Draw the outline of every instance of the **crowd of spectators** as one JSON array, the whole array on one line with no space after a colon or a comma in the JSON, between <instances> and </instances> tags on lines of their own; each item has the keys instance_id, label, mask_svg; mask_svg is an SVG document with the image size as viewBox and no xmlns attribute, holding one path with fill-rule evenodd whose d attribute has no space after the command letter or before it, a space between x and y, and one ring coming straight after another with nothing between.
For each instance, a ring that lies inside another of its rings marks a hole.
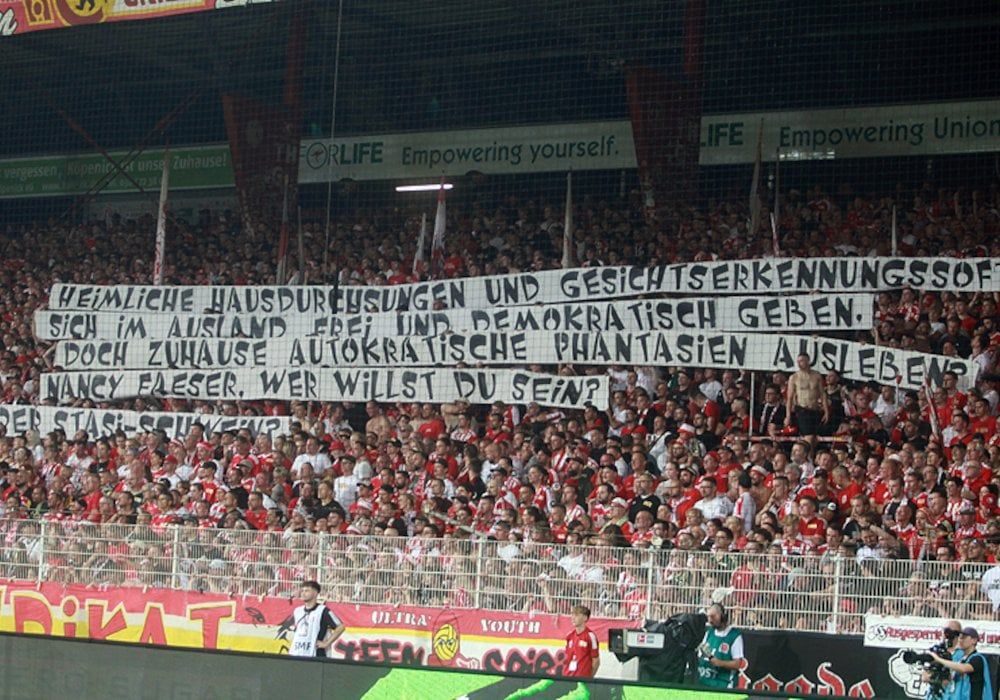
<instances>
[{"instance_id":1,"label":"crowd of spectators","mask_svg":"<svg viewBox=\"0 0 1000 700\"><path fill-rule=\"evenodd\" d=\"M532 582L528 597L558 609L552 589L587 580L588 566L564 563L578 545L660 551L655 587L693 575L689 557L702 557L701 576L749 596L757 576L781 578L768 588L792 599L827 598L829 566L848 561L862 577L894 570L901 584L870 598L884 610L899 596L930 605L929 586L950 601L974 594L983 605L1000 597L987 573L1000 555L1000 437L997 432L997 294L925 293L907 289L878 295L874 332L860 339L973 359L981 370L974 389L959 391L953 374L928 394L844 381L831 371L822 378L829 409L815 439L807 440L786 425L787 374L681 367L609 367L612 405L557 411L534 405L442 405L165 401L146 398L116 405L133 409L291 416L292 434L271 437L239 431L208 435L197 424L188 435L25 434L0 436L2 517L90 527L133 524L159 534L174 524L212 533L273 533L272 539L314 533L405 538L402 556L467 546L478 537L493 543L503 572L459 566L440 602L472 604L467 592L496 578L495 596L515 595L511 580ZM80 226L40 225L10 230L4 240L0 278L0 374L4 404L35 403L39 375L50 363L46 345L33 339L31 321L53 282L149 283L151 264L133 257L136 237L151 244L149 223L112 220ZM745 205L729 201L672 213L666 223L648 226L637 203L583 200L574 212L580 265L643 264L770 255L771 235L747 230ZM445 276L493 274L558 267L561 254L562 211L512 197L496 209L451 207ZM786 196L781 219L782 255L823 256L888 254L892 201L816 190ZM417 219L382 211L337 227L326 256L321 226L307 225L310 283L395 284L414 280L412 261ZM1000 256L1000 192L935 192L925 187L900 205L900 254L925 256ZM273 283L271 244L242 237L235 217L222 215L173 226L166 281L181 284ZM619 559L615 613L629 616L646 589ZM246 561L226 548L200 560L225 567L203 580L229 581L266 562ZM273 567L253 580L272 581L312 562L310 543L299 562L287 560L296 549L275 547ZM344 576L345 596L359 598L364 573L331 570L327 576ZM725 558L736 552L759 554L774 570ZM425 582L416 592L397 583L394 594L419 596L440 589ZM532 559L500 556L506 545L536 553ZM913 562L936 566L935 581Z\"/></svg>"}]
</instances>

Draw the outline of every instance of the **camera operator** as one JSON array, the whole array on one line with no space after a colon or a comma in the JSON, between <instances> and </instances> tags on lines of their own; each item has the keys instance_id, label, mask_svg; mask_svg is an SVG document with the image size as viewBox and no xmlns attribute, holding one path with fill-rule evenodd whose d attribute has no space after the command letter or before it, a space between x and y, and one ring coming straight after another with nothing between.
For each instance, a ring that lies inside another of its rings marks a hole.
<instances>
[{"instance_id":1,"label":"camera operator","mask_svg":"<svg viewBox=\"0 0 1000 700\"><path fill-rule=\"evenodd\" d=\"M925 669L922 673L922 680L929 685L925 696L926 700L938 700L944 697L946 688L950 683L950 671L939 664L925 664ZM943 629L943 640L929 650L931 654L938 653L942 656L954 660L960 659L963 653L957 644L961 630L961 623L956 620L950 620Z\"/></svg>"},{"instance_id":2,"label":"camera operator","mask_svg":"<svg viewBox=\"0 0 1000 700\"><path fill-rule=\"evenodd\" d=\"M977 649L979 638L978 631L971 627L966 627L961 630L958 643L961 654L957 660L946 659L934 652L929 652L936 662L953 671L952 682L948 689L947 698L957 700L994 700L987 660Z\"/></svg>"},{"instance_id":3,"label":"camera operator","mask_svg":"<svg viewBox=\"0 0 1000 700\"><path fill-rule=\"evenodd\" d=\"M735 628L730 626L728 611L718 602L708 608L706 612L708 626L703 643L699 649L698 671L699 683L704 686L719 688L734 688L739 670L744 654L744 646L742 634Z\"/></svg>"}]
</instances>

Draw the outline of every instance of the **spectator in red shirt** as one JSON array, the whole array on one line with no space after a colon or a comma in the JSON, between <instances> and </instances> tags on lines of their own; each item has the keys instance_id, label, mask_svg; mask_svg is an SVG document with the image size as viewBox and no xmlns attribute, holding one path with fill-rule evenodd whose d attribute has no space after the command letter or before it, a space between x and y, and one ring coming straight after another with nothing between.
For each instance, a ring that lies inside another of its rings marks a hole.
<instances>
[{"instance_id":1,"label":"spectator in red shirt","mask_svg":"<svg viewBox=\"0 0 1000 700\"><path fill-rule=\"evenodd\" d=\"M263 498L260 492L254 491L248 495L248 506L244 514L244 518L255 530L266 530L268 511L263 505Z\"/></svg>"},{"instance_id":2,"label":"spectator in red shirt","mask_svg":"<svg viewBox=\"0 0 1000 700\"><path fill-rule=\"evenodd\" d=\"M421 415L418 421L417 431L424 439L436 439L446 434L447 429L444 421L431 404L423 404L421 408Z\"/></svg>"}]
</instances>

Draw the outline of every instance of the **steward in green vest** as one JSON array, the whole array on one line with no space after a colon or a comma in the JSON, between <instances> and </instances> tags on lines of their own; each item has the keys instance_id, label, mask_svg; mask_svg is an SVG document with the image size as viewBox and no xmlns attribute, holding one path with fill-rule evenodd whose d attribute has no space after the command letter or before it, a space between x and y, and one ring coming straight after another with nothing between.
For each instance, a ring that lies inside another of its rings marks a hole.
<instances>
[{"instance_id":1,"label":"steward in green vest","mask_svg":"<svg viewBox=\"0 0 1000 700\"><path fill-rule=\"evenodd\" d=\"M707 611L708 626L704 640L699 650L698 673L700 685L717 688L730 688L735 687L741 663L744 656L744 647L742 635L738 630L729 626L728 613L721 604L713 604Z\"/></svg>"}]
</instances>

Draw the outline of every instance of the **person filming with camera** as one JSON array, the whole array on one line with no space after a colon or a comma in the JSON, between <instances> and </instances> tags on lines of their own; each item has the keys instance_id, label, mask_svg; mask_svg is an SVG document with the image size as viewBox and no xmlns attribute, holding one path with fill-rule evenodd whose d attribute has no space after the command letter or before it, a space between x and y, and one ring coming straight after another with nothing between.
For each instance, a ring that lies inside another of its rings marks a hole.
<instances>
[{"instance_id":1,"label":"person filming with camera","mask_svg":"<svg viewBox=\"0 0 1000 700\"><path fill-rule=\"evenodd\" d=\"M930 649L928 654L922 656L909 652L904 653L904 662L913 663L919 658L923 664L922 681L928 685L924 700L942 700L945 696L946 689L951 683L951 671L940 664L932 661L931 653L937 653L952 660L959 660L965 653L957 646L962 627L960 622L956 620L950 620L943 629L943 637L941 641Z\"/></svg>"},{"instance_id":2,"label":"person filming with camera","mask_svg":"<svg viewBox=\"0 0 1000 700\"><path fill-rule=\"evenodd\" d=\"M934 652L929 652L935 662L952 671L952 680L947 688L945 697L949 700L994 700L994 698L987 660L977 649L979 634L977 630L971 627L964 627L958 635L958 647L962 654L955 654L955 660L945 658Z\"/></svg>"},{"instance_id":3,"label":"person filming with camera","mask_svg":"<svg viewBox=\"0 0 1000 700\"><path fill-rule=\"evenodd\" d=\"M744 654L743 637L738 630L730 625L728 612L721 603L714 603L706 611L708 625L703 643L699 649L698 672L700 686L720 688L734 688Z\"/></svg>"}]
</instances>

